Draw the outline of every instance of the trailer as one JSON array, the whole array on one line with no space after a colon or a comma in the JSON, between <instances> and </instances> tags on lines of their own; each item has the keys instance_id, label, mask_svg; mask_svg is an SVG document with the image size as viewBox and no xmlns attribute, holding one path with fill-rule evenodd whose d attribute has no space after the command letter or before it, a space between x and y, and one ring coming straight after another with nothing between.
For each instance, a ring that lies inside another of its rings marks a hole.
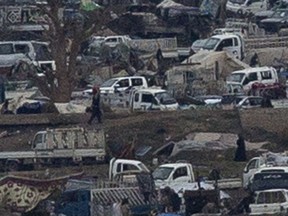
<instances>
[{"instance_id":1,"label":"trailer","mask_svg":"<svg viewBox=\"0 0 288 216\"><path fill-rule=\"evenodd\" d=\"M0 163L4 169L4 171L14 171L21 170L26 165L31 165L35 168L44 165L52 165L63 166L71 164L89 163L96 162L105 162L106 158L106 151L105 134L103 129L87 129L78 127L76 128L65 128L49 129L37 132L31 142L28 143L31 145L31 151L26 151L0 152Z\"/></svg>"}]
</instances>

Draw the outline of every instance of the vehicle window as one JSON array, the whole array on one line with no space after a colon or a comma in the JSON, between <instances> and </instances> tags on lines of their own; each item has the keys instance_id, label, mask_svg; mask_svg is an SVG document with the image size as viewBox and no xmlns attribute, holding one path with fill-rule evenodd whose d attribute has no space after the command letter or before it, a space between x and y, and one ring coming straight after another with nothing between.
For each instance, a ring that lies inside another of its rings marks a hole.
<instances>
[{"instance_id":1,"label":"vehicle window","mask_svg":"<svg viewBox=\"0 0 288 216\"><path fill-rule=\"evenodd\" d=\"M248 164L247 169L248 171L252 169L255 169L256 167L256 160L253 160Z\"/></svg>"},{"instance_id":2,"label":"vehicle window","mask_svg":"<svg viewBox=\"0 0 288 216\"><path fill-rule=\"evenodd\" d=\"M0 47L0 54L4 55L7 54L13 54L14 53L12 44L1 44Z\"/></svg>"},{"instance_id":3,"label":"vehicle window","mask_svg":"<svg viewBox=\"0 0 288 216\"><path fill-rule=\"evenodd\" d=\"M235 38L233 38L234 44L236 46L240 45L238 44L238 40Z\"/></svg>"},{"instance_id":4,"label":"vehicle window","mask_svg":"<svg viewBox=\"0 0 288 216\"><path fill-rule=\"evenodd\" d=\"M111 79L106 81L100 86L103 87L110 87L118 80L114 79Z\"/></svg>"},{"instance_id":5,"label":"vehicle window","mask_svg":"<svg viewBox=\"0 0 288 216\"><path fill-rule=\"evenodd\" d=\"M250 104L249 100L245 100L242 104L242 105L246 106Z\"/></svg>"},{"instance_id":6,"label":"vehicle window","mask_svg":"<svg viewBox=\"0 0 288 216\"><path fill-rule=\"evenodd\" d=\"M265 203L265 193L259 193L257 201L258 204L262 204Z\"/></svg>"},{"instance_id":7,"label":"vehicle window","mask_svg":"<svg viewBox=\"0 0 288 216\"><path fill-rule=\"evenodd\" d=\"M14 45L15 49L15 53L21 53L25 54L29 52L29 46L26 44L16 44Z\"/></svg>"},{"instance_id":8,"label":"vehicle window","mask_svg":"<svg viewBox=\"0 0 288 216\"><path fill-rule=\"evenodd\" d=\"M137 170L139 170L135 165L129 164L124 164L123 167L123 171Z\"/></svg>"},{"instance_id":9,"label":"vehicle window","mask_svg":"<svg viewBox=\"0 0 288 216\"><path fill-rule=\"evenodd\" d=\"M204 49L209 50L213 50L215 46L216 46L220 39L215 38L211 38L206 41L204 46L203 47Z\"/></svg>"},{"instance_id":10,"label":"vehicle window","mask_svg":"<svg viewBox=\"0 0 288 216\"><path fill-rule=\"evenodd\" d=\"M109 38L104 41L106 42L117 42L117 38Z\"/></svg>"},{"instance_id":11,"label":"vehicle window","mask_svg":"<svg viewBox=\"0 0 288 216\"><path fill-rule=\"evenodd\" d=\"M260 2L264 1L262 0L249 0L247 3L247 5L249 5L253 3Z\"/></svg>"},{"instance_id":12,"label":"vehicle window","mask_svg":"<svg viewBox=\"0 0 288 216\"><path fill-rule=\"evenodd\" d=\"M243 82L243 85L246 85L250 82L248 78L246 76Z\"/></svg>"},{"instance_id":13,"label":"vehicle window","mask_svg":"<svg viewBox=\"0 0 288 216\"><path fill-rule=\"evenodd\" d=\"M249 81L249 82L254 81L255 81L259 78L257 78L257 74L255 71L254 73L250 73L248 77Z\"/></svg>"},{"instance_id":14,"label":"vehicle window","mask_svg":"<svg viewBox=\"0 0 288 216\"><path fill-rule=\"evenodd\" d=\"M37 144L42 143L42 136L43 138L42 134L37 134L34 139L33 148L35 148ZM46 135L45 138L46 140Z\"/></svg>"},{"instance_id":15,"label":"vehicle window","mask_svg":"<svg viewBox=\"0 0 288 216\"><path fill-rule=\"evenodd\" d=\"M142 102L144 102L151 103L153 98L153 95L149 94L142 94Z\"/></svg>"},{"instance_id":16,"label":"vehicle window","mask_svg":"<svg viewBox=\"0 0 288 216\"><path fill-rule=\"evenodd\" d=\"M121 172L121 163L119 163L118 165L117 163L116 172Z\"/></svg>"},{"instance_id":17,"label":"vehicle window","mask_svg":"<svg viewBox=\"0 0 288 216\"><path fill-rule=\"evenodd\" d=\"M48 48L47 45L42 44L32 43L33 46L36 54L35 60L38 61L43 61L52 60L52 56L51 53Z\"/></svg>"},{"instance_id":18,"label":"vehicle window","mask_svg":"<svg viewBox=\"0 0 288 216\"><path fill-rule=\"evenodd\" d=\"M274 192L264 192L259 194L258 198L258 202L256 203L261 204L267 203L266 204L278 203L282 203L286 201L284 194L280 191L276 191Z\"/></svg>"},{"instance_id":19,"label":"vehicle window","mask_svg":"<svg viewBox=\"0 0 288 216\"><path fill-rule=\"evenodd\" d=\"M139 86L143 85L143 80L140 78L133 78L131 79L132 83L132 86Z\"/></svg>"},{"instance_id":20,"label":"vehicle window","mask_svg":"<svg viewBox=\"0 0 288 216\"><path fill-rule=\"evenodd\" d=\"M173 175L173 179L175 179L183 176L187 176L187 167L181 167L177 169Z\"/></svg>"},{"instance_id":21,"label":"vehicle window","mask_svg":"<svg viewBox=\"0 0 288 216\"><path fill-rule=\"evenodd\" d=\"M271 71L263 71L262 70L261 75L262 80L272 79L272 76Z\"/></svg>"},{"instance_id":22,"label":"vehicle window","mask_svg":"<svg viewBox=\"0 0 288 216\"><path fill-rule=\"evenodd\" d=\"M222 41L220 45L224 48L225 47L229 47L233 46L233 39L226 39Z\"/></svg>"},{"instance_id":23,"label":"vehicle window","mask_svg":"<svg viewBox=\"0 0 288 216\"><path fill-rule=\"evenodd\" d=\"M282 203L286 201L284 194L280 191L278 191L272 194L271 204L272 203Z\"/></svg>"},{"instance_id":24,"label":"vehicle window","mask_svg":"<svg viewBox=\"0 0 288 216\"><path fill-rule=\"evenodd\" d=\"M249 101L251 106L255 106L258 105L257 102L257 100L253 98L249 98Z\"/></svg>"},{"instance_id":25,"label":"vehicle window","mask_svg":"<svg viewBox=\"0 0 288 216\"><path fill-rule=\"evenodd\" d=\"M136 93L135 96L135 102L138 102L139 100L139 93Z\"/></svg>"},{"instance_id":26,"label":"vehicle window","mask_svg":"<svg viewBox=\"0 0 288 216\"><path fill-rule=\"evenodd\" d=\"M129 87L129 80L128 79L124 79L122 80L121 80L118 82L120 87Z\"/></svg>"}]
</instances>

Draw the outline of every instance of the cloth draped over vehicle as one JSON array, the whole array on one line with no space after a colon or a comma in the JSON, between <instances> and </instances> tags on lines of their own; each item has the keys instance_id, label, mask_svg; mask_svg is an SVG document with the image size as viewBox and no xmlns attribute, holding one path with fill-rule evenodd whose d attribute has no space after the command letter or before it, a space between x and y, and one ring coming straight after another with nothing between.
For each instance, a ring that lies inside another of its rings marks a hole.
<instances>
[{"instance_id":1,"label":"cloth draped over vehicle","mask_svg":"<svg viewBox=\"0 0 288 216\"><path fill-rule=\"evenodd\" d=\"M39 179L20 176L12 175L8 175L0 178L0 204L6 208L13 212L20 212L18 213L28 212L35 208L39 202L45 199L55 191L59 189L60 191L64 187L68 180L72 175L68 175L56 178L50 179ZM82 173L72 174L75 176L82 175Z\"/></svg>"}]
</instances>

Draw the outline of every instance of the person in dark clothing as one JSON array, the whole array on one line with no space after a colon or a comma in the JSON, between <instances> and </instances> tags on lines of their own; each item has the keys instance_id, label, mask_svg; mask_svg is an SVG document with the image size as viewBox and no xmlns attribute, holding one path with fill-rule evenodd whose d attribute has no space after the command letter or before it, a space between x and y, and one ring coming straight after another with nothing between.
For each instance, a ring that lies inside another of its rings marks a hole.
<instances>
[{"instance_id":1,"label":"person in dark clothing","mask_svg":"<svg viewBox=\"0 0 288 216\"><path fill-rule=\"evenodd\" d=\"M93 95L91 109L91 116L88 122L88 124L91 124L94 118L97 117L98 123L102 123L102 115L100 107L100 91L98 87L93 87L92 92Z\"/></svg>"},{"instance_id":2,"label":"person in dark clothing","mask_svg":"<svg viewBox=\"0 0 288 216\"><path fill-rule=\"evenodd\" d=\"M259 58L257 53L255 53L252 57L250 61L250 65L251 67L255 67L259 66Z\"/></svg>"},{"instance_id":3,"label":"person in dark clothing","mask_svg":"<svg viewBox=\"0 0 288 216\"><path fill-rule=\"evenodd\" d=\"M237 145L237 147L235 155L234 161L246 161L246 154L245 141L242 135L240 134L239 133L238 138L236 143Z\"/></svg>"},{"instance_id":4,"label":"person in dark clothing","mask_svg":"<svg viewBox=\"0 0 288 216\"><path fill-rule=\"evenodd\" d=\"M0 104L5 102L6 98L5 97L5 80L3 76L1 74L0 76Z\"/></svg>"}]
</instances>

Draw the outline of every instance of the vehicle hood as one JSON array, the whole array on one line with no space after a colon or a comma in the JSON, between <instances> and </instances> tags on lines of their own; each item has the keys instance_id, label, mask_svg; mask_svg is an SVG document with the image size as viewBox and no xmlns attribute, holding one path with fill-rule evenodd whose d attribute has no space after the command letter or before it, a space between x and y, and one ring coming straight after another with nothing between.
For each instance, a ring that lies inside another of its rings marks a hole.
<instances>
[{"instance_id":1,"label":"vehicle hood","mask_svg":"<svg viewBox=\"0 0 288 216\"><path fill-rule=\"evenodd\" d=\"M260 22L264 24L267 23L279 23L284 19L280 18L268 18L263 20Z\"/></svg>"},{"instance_id":2,"label":"vehicle hood","mask_svg":"<svg viewBox=\"0 0 288 216\"><path fill-rule=\"evenodd\" d=\"M161 104L161 105L160 109L166 111L166 110L169 111L177 110L179 108L179 104L178 103L174 103L172 104L166 104L168 105Z\"/></svg>"},{"instance_id":3,"label":"vehicle hood","mask_svg":"<svg viewBox=\"0 0 288 216\"><path fill-rule=\"evenodd\" d=\"M0 65L3 66L11 66L15 64L20 60L28 61L26 60L28 60L26 56L25 58L25 55L20 54L18 55L0 55L1 57Z\"/></svg>"},{"instance_id":4,"label":"vehicle hood","mask_svg":"<svg viewBox=\"0 0 288 216\"><path fill-rule=\"evenodd\" d=\"M275 11L268 10L266 11L260 11L255 13L255 17L267 17L271 16L274 12Z\"/></svg>"}]
</instances>

